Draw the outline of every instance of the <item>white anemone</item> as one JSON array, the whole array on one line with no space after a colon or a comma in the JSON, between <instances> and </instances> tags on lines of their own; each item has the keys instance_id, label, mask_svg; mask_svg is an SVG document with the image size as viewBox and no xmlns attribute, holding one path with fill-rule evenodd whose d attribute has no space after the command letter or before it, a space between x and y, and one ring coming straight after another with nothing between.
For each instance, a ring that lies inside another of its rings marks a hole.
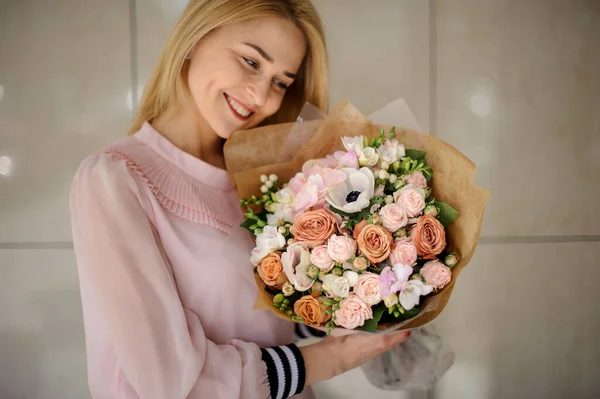
<instances>
[{"instance_id":1,"label":"white anemone","mask_svg":"<svg viewBox=\"0 0 600 399\"><path fill-rule=\"evenodd\" d=\"M374 189L375 179L373 173L369 168L364 167L358 170L347 168L340 169L346 174L347 178L345 182L335 185L330 188L326 198L329 204L333 207L346 213L356 213L368 207L374 194Z\"/></svg>"}]
</instances>

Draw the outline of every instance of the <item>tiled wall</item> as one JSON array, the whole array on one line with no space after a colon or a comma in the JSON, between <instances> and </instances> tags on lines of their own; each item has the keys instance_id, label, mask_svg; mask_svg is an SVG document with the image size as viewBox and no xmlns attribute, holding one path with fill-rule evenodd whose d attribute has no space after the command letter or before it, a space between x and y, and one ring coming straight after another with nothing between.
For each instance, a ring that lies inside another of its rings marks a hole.
<instances>
[{"instance_id":1,"label":"tiled wall","mask_svg":"<svg viewBox=\"0 0 600 399\"><path fill-rule=\"evenodd\" d=\"M411 395L377 390L356 370L316 387L320 398L436 398L445 399L530 398L600 398L600 349L595 340L600 331L599 289L600 215L597 204L600 190L600 2L593 0L314 0L326 24L330 55L332 102L346 97L367 114L399 96L406 99L423 129L454 144L478 165L477 182L492 191L479 249L457 284L452 300L436 324L457 353L456 364L432 392ZM81 310L69 227L68 193L73 173L81 159L93 150L124 135L138 96L173 22L187 1L183 0L0 0L0 398L88 398Z\"/></svg>"}]
</instances>

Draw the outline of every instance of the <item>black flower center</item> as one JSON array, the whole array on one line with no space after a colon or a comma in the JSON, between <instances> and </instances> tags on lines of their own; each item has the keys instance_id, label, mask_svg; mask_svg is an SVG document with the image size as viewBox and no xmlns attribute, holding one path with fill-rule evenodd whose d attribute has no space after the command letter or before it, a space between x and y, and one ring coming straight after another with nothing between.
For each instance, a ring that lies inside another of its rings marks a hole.
<instances>
[{"instance_id":1,"label":"black flower center","mask_svg":"<svg viewBox=\"0 0 600 399\"><path fill-rule=\"evenodd\" d=\"M346 202L349 203L355 202L358 198L360 194L360 192L358 191L353 191L349 193L346 198Z\"/></svg>"}]
</instances>

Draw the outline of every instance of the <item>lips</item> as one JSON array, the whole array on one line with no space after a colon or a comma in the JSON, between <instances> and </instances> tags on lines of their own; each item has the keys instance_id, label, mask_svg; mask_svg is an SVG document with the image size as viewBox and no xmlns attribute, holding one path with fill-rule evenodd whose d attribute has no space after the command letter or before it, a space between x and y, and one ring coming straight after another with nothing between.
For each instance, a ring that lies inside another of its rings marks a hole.
<instances>
[{"instance_id":1,"label":"lips","mask_svg":"<svg viewBox=\"0 0 600 399\"><path fill-rule=\"evenodd\" d=\"M247 106L243 103L228 95L228 94L224 93L224 96L230 109L236 118L241 119L239 120L245 121L249 119L253 115L255 111Z\"/></svg>"}]
</instances>

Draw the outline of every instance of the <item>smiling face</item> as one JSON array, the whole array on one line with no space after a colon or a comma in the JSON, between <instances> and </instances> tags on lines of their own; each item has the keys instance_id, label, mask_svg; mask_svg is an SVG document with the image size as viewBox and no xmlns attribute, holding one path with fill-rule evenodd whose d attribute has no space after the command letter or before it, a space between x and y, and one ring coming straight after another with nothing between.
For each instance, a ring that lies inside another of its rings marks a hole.
<instances>
[{"instance_id":1,"label":"smiling face","mask_svg":"<svg viewBox=\"0 0 600 399\"><path fill-rule=\"evenodd\" d=\"M188 84L193 99L201 116L217 135L226 139L236 130L252 128L278 111L286 92L286 88L292 84L307 51L307 45L302 31L291 21L277 17L253 19L217 29L206 36L198 43L192 52L188 73Z\"/></svg>"}]
</instances>

